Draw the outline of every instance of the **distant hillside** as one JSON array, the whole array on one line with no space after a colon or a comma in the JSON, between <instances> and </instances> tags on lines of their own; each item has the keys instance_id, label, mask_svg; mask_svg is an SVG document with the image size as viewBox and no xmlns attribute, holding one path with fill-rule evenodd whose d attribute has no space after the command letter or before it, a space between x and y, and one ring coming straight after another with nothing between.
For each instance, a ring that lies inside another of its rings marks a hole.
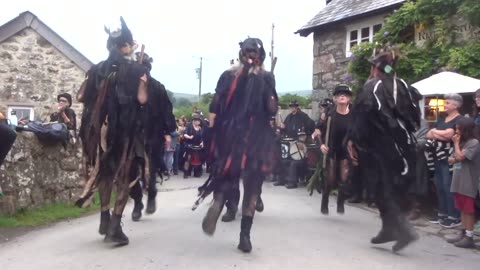
<instances>
[{"instance_id":1,"label":"distant hillside","mask_svg":"<svg viewBox=\"0 0 480 270\"><path fill-rule=\"evenodd\" d=\"M278 93L280 96L288 94L296 95L306 97L310 97L312 94L312 90L299 90L297 91L292 91L280 92ZM173 93L175 98L176 99L185 98L192 102L197 102L198 98L198 95L193 94L179 93Z\"/></svg>"},{"instance_id":2,"label":"distant hillside","mask_svg":"<svg viewBox=\"0 0 480 270\"><path fill-rule=\"evenodd\" d=\"M312 90L300 90L296 91L292 91L280 92L277 94L280 95L280 96L288 94L301 96L306 97L310 97L312 94Z\"/></svg>"},{"instance_id":3,"label":"distant hillside","mask_svg":"<svg viewBox=\"0 0 480 270\"><path fill-rule=\"evenodd\" d=\"M178 100L179 99L183 98L187 99L192 102L197 102L198 100L198 95L182 93L173 93L174 98Z\"/></svg>"}]
</instances>

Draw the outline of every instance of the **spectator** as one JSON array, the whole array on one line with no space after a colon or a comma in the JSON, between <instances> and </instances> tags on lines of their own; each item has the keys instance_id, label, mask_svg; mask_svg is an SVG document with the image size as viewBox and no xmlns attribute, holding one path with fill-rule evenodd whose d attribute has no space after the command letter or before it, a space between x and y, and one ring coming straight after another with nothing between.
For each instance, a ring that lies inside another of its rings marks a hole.
<instances>
[{"instance_id":1,"label":"spectator","mask_svg":"<svg viewBox=\"0 0 480 270\"><path fill-rule=\"evenodd\" d=\"M1 137L0 144L0 166L1 166L6 156L10 150L14 143L16 138L16 134L14 130L9 126L7 120L4 115L0 112L0 139Z\"/></svg>"},{"instance_id":2,"label":"spectator","mask_svg":"<svg viewBox=\"0 0 480 270\"><path fill-rule=\"evenodd\" d=\"M179 132L175 131L170 133L171 137L170 143L167 142L168 145L166 145L165 150L164 157L164 161L166 166L167 172L166 170L165 174L167 178L172 174L173 170L174 156L176 148L178 133Z\"/></svg>"},{"instance_id":3,"label":"spectator","mask_svg":"<svg viewBox=\"0 0 480 270\"><path fill-rule=\"evenodd\" d=\"M475 92L474 101L475 99L474 111L473 115L474 121L477 127L480 127L480 89L479 89Z\"/></svg>"},{"instance_id":4,"label":"spectator","mask_svg":"<svg viewBox=\"0 0 480 270\"><path fill-rule=\"evenodd\" d=\"M72 98L70 94L66 93L62 93L57 96L58 107L58 111L50 115L50 122L57 122L66 124L67 127L69 131L73 131L73 132L75 136L76 130L76 117L75 113L71 108L72 102Z\"/></svg>"},{"instance_id":5,"label":"spectator","mask_svg":"<svg viewBox=\"0 0 480 270\"><path fill-rule=\"evenodd\" d=\"M445 119L439 119L433 128L427 134L427 139L435 141L435 149L441 149L436 151L435 152L435 170L434 174L435 184L438 202L438 217L431 220L431 223L438 224L446 228L452 228L460 225L461 224L459 211L455 208L453 194L450 190L452 179L452 175L448 161L449 155L453 152L453 147L451 140L455 132L455 128L458 121L464 117L459 114L459 108L463 105L463 100L461 96L457 94L447 94L445 97L445 112L447 115Z\"/></svg>"},{"instance_id":6,"label":"spectator","mask_svg":"<svg viewBox=\"0 0 480 270\"><path fill-rule=\"evenodd\" d=\"M475 93L474 100L475 100L473 117L476 125L477 132L479 132L480 128L480 89L478 89ZM480 220L475 226L475 232L479 234L480 234ZM480 193L480 183L478 187L479 195Z\"/></svg>"},{"instance_id":7,"label":"spectator","mask_svg":"<svg viewBox=\"0 0 480 270\"><path fill-rule=\"evenodd\" d=\"M475 205L474 201L477 194L477 190L480 174L480 146L477 134L475 134L475 122L470 118L463 118L457 122L455 135L452 138L455 150L454 153L448 160L450 164L454 164L453 178L450 192L454 193L455 205L457 209L461 212L461 219L464 229L458 237L447 241L458 247L465 248L475 248L475 244L473 240L473 233L475 221Z\"/></svg>"}]
</instances>

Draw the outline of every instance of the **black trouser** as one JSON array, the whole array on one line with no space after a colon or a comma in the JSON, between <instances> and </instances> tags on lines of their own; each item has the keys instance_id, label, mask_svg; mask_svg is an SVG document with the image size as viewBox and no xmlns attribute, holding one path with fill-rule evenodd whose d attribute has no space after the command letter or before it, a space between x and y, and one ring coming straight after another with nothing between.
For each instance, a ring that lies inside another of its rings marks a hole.
<instances>
[{"instance_id":1,"label":"black trouser","mask_svg":"<svg viewBox=\"0 0 480 270\"><path fill-rule=\"evenodd\" d=\"M16 132L6 124L0 122L0 165L2 164L6 156L12 147L14 142L15 142L16 136Z\"/></svg>"},{"instance_id":2,"label":"black trouser","mask_svg":"<svg viewBox=\"0 0 480 270\"><path fill-rule=\"evenodd\" d=\"M142 158L135 158L135 159L132 166L132 170L130 173L130 181L132 181L136 180L140 173L140 178L130 189L129 195L135 202L139 202L142 200L143 196L143 188L142 188L145 184L145 169L144 171L145 165L145 160Z\"/></svg>"},{"instance_id":3,"label":"black trouser","mask_svg":"<svg viewBox=\"0 0 480 270\"><path fill-rule=\"evenodd\" d=\"M162 142L161 142L150 145L147 149L150 158L149 162L149 166L150 176L148 180L148 199L155 199L157 194L156 181L157 174L161 176L164 171L166 171L166 167L164 161L164 148Z\"/></svg>"},{"instance_id":4,"label":"black trouser","mask_svg":"<svg viewBox=\"0 0 480 270\"><path fill-rule=\"evenodd\" d=\"M362 161L364 161L362 169L365 169L368 180L370 186L374 186L374 190L375 202L378 208L382 222L382 230L389 231L404 232L407 228L408 224L401 208L401 206L405 205L407 192L406 185L402 183L400 174L395 172L382 156L373 154L365 154L360 157Z\"/></svg>"},{"instance_id":5,"label":"black trouser","mask_svg":"<svg viewBox=\"0 0 480 270\"><path fill-rule=\"evenodd\" d=\"M364 185L364 180L361 173L361 168L358 166L352 166L352 192L353 198L363 199Z\"/></svg>"},{"instance_id":6,"label":"black trouser","mask_svg":"<svg viewBox=\"0 0 480 270\"><path fill-rule=\"evenodd\" d=\"M226 205L227 209L235 210L239 209L238 208L240 197L240 183L239 179L237 180L235 180L235 182L231 187L230 189L225 192Z\"/></svg>"}]
</instances>

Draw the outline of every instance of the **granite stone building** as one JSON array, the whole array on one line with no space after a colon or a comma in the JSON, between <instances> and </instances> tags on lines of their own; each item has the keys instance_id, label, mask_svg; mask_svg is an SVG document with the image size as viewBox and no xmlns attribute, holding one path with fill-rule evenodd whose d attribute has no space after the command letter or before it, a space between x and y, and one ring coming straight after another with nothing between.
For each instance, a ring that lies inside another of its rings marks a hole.
<instances>
[{"instance_id":1,"label":"granite stone building","mask_svg":"<svg viewBox=\"0 0 480 270\"><path fill-rule=\"evenodd\" d=\"M93 65L90 61L32 13L27 11L0 27L0 112L8 116L12 111L16 111L18 118L26 117L32 120L49 121L49 114L56 110L58 94L64 92L71 94L73 98L73 108L77 114L77 124L79 124L82 106L75 101L75 96L85 77L85 73ZM69 202L76 198L81 190L80 181L82 174L81 149L78 142L74 145L43 146L31 132L18 133L16 142L0 168L0 186L4 194L0 199L0 213L14 213L19 209L30 208L53 202Z\"/></svg>"},{"instance_id":2,"label":"granite stone building","mask_svg":"<svg viewBox=\"0 0 480 270\"><path fill-rule=\"evenodd\" d=\"M330 96L336 84L348 82L351 79L347 72L347 67L349 60L351 47L363 42L372 42L374 38L374 34L381 29L386 17L397 8L399 8L406 0L327 0L326 5L318 14L305 25L295 32L304 37L308 37L312 32L314 41L313 50L313 70L312 85L313 89L312 98L314 102L318 102Z\"/></svg>"},{"instance_id":3,"label":"granite stone building","mask_svg":"<svg viewBox=\"0 0 480 270\"><path fill-rule=\"evenodd\" d=\"M56 102L57 95L62 92L70 93L74 97L85 77L86 71L92 66L92 62L89 60L38 18L30 12L26 11L0 27L0 111L9 115L13 109L17 112L18 118L27 117L31 120L45 120L53 109L52 107ZM73 103L74 110L79 111L79 104Z\"/></svg>"}]
</instances>

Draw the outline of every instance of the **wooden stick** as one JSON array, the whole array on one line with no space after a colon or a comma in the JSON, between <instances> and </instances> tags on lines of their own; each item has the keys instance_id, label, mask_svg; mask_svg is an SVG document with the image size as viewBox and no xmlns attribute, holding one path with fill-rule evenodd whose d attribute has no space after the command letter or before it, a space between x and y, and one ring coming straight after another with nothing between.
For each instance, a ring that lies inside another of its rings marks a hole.
<instances>
[{"instance_id":1,"label":"wooden stick","mask_svg":"<svg viewBox=\"0 0 480 270\"><path fill-rule=\"evenodd\" d=\"M327 120L327 128L325 136L325 144L328 148L329 139L330 135L331 119L331 116L329 116ZM324 154L323 157L323 168L327 167L326 166L327 156L329 154Z\"/></svg>"},{"instance_id":2,"label":"wooden stick","mask_svg":"<svg viewBox=\"0 0 480 270\"><path fill-rule=\"evenodd\" d=\"M144 56L145 46L146 45L142 44L140 56L138 60L138 63L141 64L142 64Z\"/></svg>"},{"instance_id":3,"label":"wooden stick","mask_svg":"<svg viewBox=\"0 0 480 270\"><path fill-rule=\"evenodd\" d=\"M274 70L276 66L277 61L277 57L274 57L272 65L271 72L274 73Z\"/></svg>"}]
</instances>

